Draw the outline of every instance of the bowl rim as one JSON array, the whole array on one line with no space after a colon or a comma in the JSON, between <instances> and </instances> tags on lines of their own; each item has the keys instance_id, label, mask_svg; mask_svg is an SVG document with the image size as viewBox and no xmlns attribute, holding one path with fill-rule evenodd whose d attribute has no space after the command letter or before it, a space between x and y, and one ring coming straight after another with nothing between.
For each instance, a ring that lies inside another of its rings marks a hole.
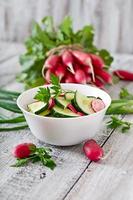
<instances>
[{"instance_id":1,"label":"bowl rim","mask_svg":"<svg viewBox=\"0 0 133 200\"><path fill-rule=\"evenodd\" d=\"M95 116L103 112L104 110L105 112L110 105L111 103L111 98L109 94L103 90L99 88L88 84L88 85L79 84L71 83L61 83L61 86L67 85L71 85L76 86L76 85L88 87L95 88L97 90L101 91L106 95L108 96L109 100L108 105L105 105L105 108L95 113L93 113L89 115L82 116L76 117L69 117L67 118L63 117L65 118L53 117L43 116L37 115L28 111L21 106L19 102L22 97L24 94L41 87L50 87L51 85L52 84L43 85L32 88L25 91L20 94L17 99L17 104L20 109L22 112L34 117L40 118L41 119L56 120L75 120L83 118L82 119L92 116Z\"/></svg>"}]
</instances>

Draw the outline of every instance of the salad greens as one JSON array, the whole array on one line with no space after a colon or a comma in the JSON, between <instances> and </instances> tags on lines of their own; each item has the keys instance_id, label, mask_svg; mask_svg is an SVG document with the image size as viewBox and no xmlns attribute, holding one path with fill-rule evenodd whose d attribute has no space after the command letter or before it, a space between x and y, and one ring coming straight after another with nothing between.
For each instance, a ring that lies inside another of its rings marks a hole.
<instances>
[{"instance_id":1,"label":"salad greens","mask_svg":"<svg viewBox=\"0 0 133 200\"><path fill-rule=\"evenodd\" d=\"M97 49L95 45L94 44L94 30L92 26L91 25L83 27L82 29L77 31L78 32L74 32L72 24L72 20L69 16L65 17L61 24L60 24L56 29L54 25L53 18L50 16L46 16L48 17L43 18L40 24L36 23L38 22L33 22L31 37L30 35L25 42L26 52L22 55L20 57L20 63L22 67L22 72L17 77L17 79L25 85L25 88L29 88L37 86L42 85L44 84L44 80L41 74L41 71L44 64L44 62L46 58L46 53L53 48L62 45L76 44L80 44L84 49L86 52L90 52L101 56L103 59L105 63L106 67L109 67L113 60L113 59L107 50L103 49L101 50Z\"/></svg>"}]
</instances>

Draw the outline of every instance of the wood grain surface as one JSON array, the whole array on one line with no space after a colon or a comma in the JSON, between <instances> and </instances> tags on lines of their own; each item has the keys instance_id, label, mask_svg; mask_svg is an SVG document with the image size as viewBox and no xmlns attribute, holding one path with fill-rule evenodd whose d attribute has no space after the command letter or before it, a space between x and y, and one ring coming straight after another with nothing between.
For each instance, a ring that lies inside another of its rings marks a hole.
<instances>
[{"instance_id":1,"label":"wood grain surface","mask_svg":"<svg viewBox=\"0 0 133 200\"><path fill-rule=\"evenodd\" d=\"M33 142L39 146L49 146L37 140L28 129L22 131L6 132L0 133L0 199L3 200L44 200L82 200L80 199L86 200L90 199L97 200L132 200L133 198L132 188L133 184L133 142L133 128L127 134L123 134L118 130L107 130L105 123L108 119L106 116L101 128L95 138L103 147L106 153L112 149L110 156L105 160L98 163L94 163L86 159L82 151L82 144L70 147L51 147L53 151L52 154L57 164L57 166L54 171L49 170L38 163L34 164L29 164L27 167L15 168L9 166L14 163L15 159L11 155L11 150L14 145L23 142ZM1 49L0 54L8 59L0 62L0 71L2 68L2 77L5 82L0 82L1 86L4 86L5 88L15 90L15 91L22 90L22 88L15 80L14 73L16 74L20 69L18 62L18 55L23 51L23 47L21 44L19 47L18 53L13 54L4 52L5 46ZM120 65L124 67L126 62L126 67L129 68L133 65L133 57L129 55L116 55L114 65L113 63L113 68L117 67ZM132 93L133 89L133 83L121 82L110 87L109 92L112 98L117 98L121 87L127 87ZM133 121L133 115L124 117L127 120ZM40 175L45 172L47 176L41 180ZM10 67L8 79L5 72L7 72ZM7 49L13 48L9 44ZM16 44L14 44L14 50ZM10 70L14 68L14 71ZM10 57L11 55L15 56Z\"/></svg>"},{"instance_id":2,"label":"wood grain surface","mask_svg":"<svg viewBox=\"0 0 133 200\"><path fill-rule=\"evenodd\" d=\"M99 47L106 48L113 52L118 52L133 53L133 45L132 41L133 33L133 17L132 13L133 7L133 1L131 0L97 0L92 1L92 0L38 0L39 1L33 0L0 0L0 40L9 41L17 41L21 42L29 35L31 28L32 21L35 20L40 21L44 16L49 15L53 16L55 20L57 26L65 16L68 15L72 16L74 23L74 29L76 30L82 27L87 24L93 24L95 28L96 34L95 38L95 42Z\"/></svg>"}]
</instances>

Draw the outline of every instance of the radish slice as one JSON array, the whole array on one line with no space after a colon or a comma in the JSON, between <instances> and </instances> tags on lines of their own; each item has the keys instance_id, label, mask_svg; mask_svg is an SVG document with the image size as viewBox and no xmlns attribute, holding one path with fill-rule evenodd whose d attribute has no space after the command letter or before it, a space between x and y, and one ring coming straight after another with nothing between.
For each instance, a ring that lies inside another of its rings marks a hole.
<instances>
[{"instance_id":1,"label":"radish slice","mask_svg":"<svg viewBox=\"0 0 133 200\"><path fill-rule=\"evenodd\" d=\"M49 104L48 109L52 109L54 107L55 103L54 99L52 97L49 101Z\"/></svg>"},{"instance_id":2,"label":"radish slice","mask_svg":"<svg viewBox=\"0 0 133 200\"><path fill-rule=\"evenodd\" d=\"M70 105L69 103L67 107L72 111L72 112L77 113L77 111L74 106L70 103Z\"/></svg>"},{"instance_id":3,"label":"radish slice","mask_svg":"<svg viewBox=\"0 0 133 200\"><path fill-rule=\"evenodd\" d=\"M74 73L73 62L74 62L73 57L71 53L72 52L66 51L64 51L62 55L62 60L64 64L64 65L68 66L68 70L72 73L74 74L75 72Z\"/></svg>"},{"instance_id":4,"label":"radish slice","mask_svg":"<svg viewBox=\"0 0 133 200\"><path fill-rule=\"evenodd\" d=\"M78 115L81 116L85 116L85 114L81 112L77 112Z\"/></svg>"},{"instance_id":5,"label":"radish slice","mask_svg":"<svg viewBox=\"0 0 133 200\"><path fill-rule=\"evenodd\" d=\"M100 99L94 99L94 101L93 99L91 104L94 111L97 112L105 108L105 106L104 102Z\"/></svg>"}]
</instances>

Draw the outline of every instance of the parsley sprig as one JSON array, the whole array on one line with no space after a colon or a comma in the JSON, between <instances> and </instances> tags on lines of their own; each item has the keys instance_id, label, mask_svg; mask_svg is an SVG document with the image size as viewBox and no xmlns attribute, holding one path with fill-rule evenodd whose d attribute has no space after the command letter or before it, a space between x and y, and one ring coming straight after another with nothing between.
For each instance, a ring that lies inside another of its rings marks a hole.
<instances>
[{"instance_id":1,"label":"parsley sprig","mask_svg":"<svg viewBox=\"0 0 133 200\"><path fill-rule=\"evenodd\" d=\"M131 125L133 125L131 122L129 122L122 120L115 116L111 116L111 120L107 122L107 127L110 128L114 128L112 129L117 128L121 128L122 133L124 133L130 129L131 127Z\"/></svg>"},{"instance_id":2,"label":"parsley sprig","mask_svg":"<svg viewBox=\"0 0 133 200\"><path fill-rule=\"evenodd\" d=\"M11 166L14 167L20 167L26 165L30 162L35 163L35 162L39 162L39 161L45 166L51 169L52 170L54 169L56 165L54 161L49 153L51 152L51 149L44 147L46 148L42 147L39 147L41 148L36 148L35 152L28 157L26 158L21 159L17 159L16 163Z\"/></svg>"},{"instance_id":3,"label":"parsley sprig","mask_svg":"<svg viewBox=\"0 0 133 200\"><path fill-rule=\"evenodd\" d=\"M55 98L61 94L62 93L62 89L60 83L59 78L53 74L51 74L51 78L50 78L52 86L51 86L49 90L49 87L45 88L39 88L39 90L35 96L34 98L37 100L42 101L46 103L48 103L51 97Z\"/></svg>"}]
</instances>

